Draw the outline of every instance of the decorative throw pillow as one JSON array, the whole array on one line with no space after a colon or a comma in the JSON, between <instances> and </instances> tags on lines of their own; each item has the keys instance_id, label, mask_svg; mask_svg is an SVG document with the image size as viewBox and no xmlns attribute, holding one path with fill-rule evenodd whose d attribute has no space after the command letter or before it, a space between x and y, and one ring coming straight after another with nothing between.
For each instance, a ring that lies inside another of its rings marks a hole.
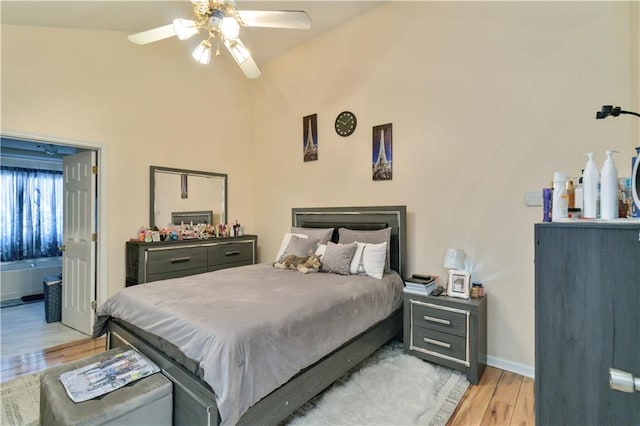
<instances>
[{"instance_id":1,"label":"decorative throw pillow","mask_svg":"<svg viewBox=\"0 0 640 426\"><path fill-rule=\"evenodd\" d=\"M291 227L291 233L297 234L301 234L306 235L312 238L315 238L319 240L319 244L327 244L331 239L333 234L334 228L311 228Z\"/></svg>"},{"instance_id":2,"label":"decorative throw pillow","mask_svg":"<svg viewBox=\"0 0 640 426\"><path fill-rule=\"evenodd\" d=\"M280 262L286 257L291 255L299 257L306 257L312 255L314 255L318 244L318 240L314 238L303 238L293 235L290 240L280 260Z\"/></svg>"},{"instance_id":3,"label":"decorative throw pillow","mask_svg":"<svg viewBox=\"0 0 640 426\"><path fill-rule=\"evenodd\" d=\"M300 238L308 238L308 236L304 234L285 233L282 240L281 245L275 258L274 262L279 262L283 257L283 255L290 241L293 236L296 236Z\"/></svg>"},{"instance_id":4,"label":"decorative throw pillow","mask_svg":"<svg viewBox=\"0 0 640 426\"><path fill-rule=\"evenodd\" d=\"M322 257L322 264L320 268L321 272L327 272L345 275L349 275L350 264L356 250L357 246L356 242L349 244L336 244L330 241L327 245L324 255Z\"/></svg>"},{"instance_id":5,"label":"decorative throw pillow","mask_svg":"<svg viewBox=\"0 0 640 426\"><path fill-rule=\"evenodd\" d=\"M367 275L381 280L384 272L386 257L386 242L378 244L373 244L357 242L357 248L350 265L350 274Z\"/></svg>"},{"instance_id":6,"label":"decorative throw pillow","mask_svg":"<svg viewBox=\"0 0 640 426\"><path fill-rule=\"evenodd\" d=\"M339 228L339 244L345 244L353 242L359 242L377 244L385 242L387 243L386 252L385 272L391 272L390 253L391 227L378 230L353 230L345 228Z\"/></svg>"}]
</instances>

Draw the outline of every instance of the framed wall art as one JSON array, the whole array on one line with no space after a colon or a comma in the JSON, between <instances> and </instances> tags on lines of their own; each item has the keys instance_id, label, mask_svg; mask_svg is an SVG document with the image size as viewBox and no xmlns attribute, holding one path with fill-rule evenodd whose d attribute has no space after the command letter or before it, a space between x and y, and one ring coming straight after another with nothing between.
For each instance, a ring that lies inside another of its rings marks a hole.
<instances>
[{"instance_id":1,"label":"framed wall art","mask_svg":"<svg viewBox=\"0 0 640 426\"><path fill-rule=\"evenodd\" d=\"M311 114L303 117L303 162L314 161L318 160L318 145L317 122L317 114Z\"/></svg>"},{"instance_id":2,"label":"framed wall art","mask_svg":"<svg viewBox=\"0 0 640 426\"><path fill-rule=\"evenodd\" d=\"M392 123L382 125L374 126L373 131L372 152L373 156L372 169L372 177L374 181L383 180L392 180Z\"/></svg>"},{"instance_id":3,"label":"framed wall art","mask_svg":"<svg viewBox=\"0 0 640 426\"><path fill-rule=\"evenodd\" d=\"M447 291L448 296L461 298L468 299L470 296L470 273L466 271L460 270L449 270L449 285Z\"/></svg>"}]
</instances>

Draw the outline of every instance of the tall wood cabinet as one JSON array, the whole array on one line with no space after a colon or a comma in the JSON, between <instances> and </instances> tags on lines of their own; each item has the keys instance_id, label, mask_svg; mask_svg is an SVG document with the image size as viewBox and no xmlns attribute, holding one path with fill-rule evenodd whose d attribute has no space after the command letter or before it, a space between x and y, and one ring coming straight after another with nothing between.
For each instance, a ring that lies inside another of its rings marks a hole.
<instances>
[{"instance_id":1,"label":"tall wood cabinet","mask_svg":"<svg viewBox=\"0 0 640 426\"><path fill-rule=\"evenodd\" d=\"M640 377L640 222L629 223L571 222L567 223L548 223L535 225L535 416L537 425L640 425L640 392L627 393L611 390L609 383L610 367L623 370Z\"/></svg>"}]
</instances>

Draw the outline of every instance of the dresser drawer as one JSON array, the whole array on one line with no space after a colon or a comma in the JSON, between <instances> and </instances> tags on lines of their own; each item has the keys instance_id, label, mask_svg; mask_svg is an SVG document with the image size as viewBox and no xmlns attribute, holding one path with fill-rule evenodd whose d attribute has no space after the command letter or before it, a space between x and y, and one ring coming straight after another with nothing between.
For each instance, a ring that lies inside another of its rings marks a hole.
<instances>
[{"instance_id":1,"label":"dresser drawer","mask_svg":"<svg viewBox=\"0 0 640 426\"><path fill-rule=\"evenodd\" d=\"M183 277L207 272L206 268L202 267L203 268L196 268L188 269L177 271L167 272L160 274L148 274L146 282L150 282L169 279Z\"/></svg>"},{"instance_id":2,"label":"dresser drawer","mask_svg":"<svg viewBox=\"0 0 640 426\"><path fill-rule=\"evenodd\" d=\"M413 327L422 327L441 332L456 335L462 337L466 337L467 323L467 315L464 313L456 312L433 306L428 306L424 304L411 301Z\"/></svg>"},{"instance_id":3,"label":"dresser drawer","mask_svg":"<svg viewBox=\"0 0 640 426\"><path fill-rule=\"evenodd\" d=\"M242 266L252 265L254 263L251 261L244 261L240 262L236 262L220 264L213 265L209 265L207 269L208 272L210 272L218 270L232 268Z\"/></svg>"},{"instance_id":4,"label":"dresser drawer","mask_svg":"<svg viewBox=\"0 0 640 426\"><path fill-rule=\"evenodd\" d=\"M430 329L417 327L412 330L412 346L421 349L461 360L466 362L466 339L462 337L436 331Z\"/></svg>"},{"instance_id":5,"label":"dresser drawer","mask_svg":"<svg viewBox=\"0 0 640 426\"><path fill-rule=\"evenodd\" d=\"M208 264L209 270L214 270L215 266L231 263L237 263L248 262L245 264L252 264L254 249L252 241L247 241L245 242L239 242L223 243L208 247Z\"/></svg>"},{"instance_id":6,"label":"dresser drawer","mask_svg":"<svg viewBox=\"0 0 640 426\"><path fill-rule=\"evenodd\" d=\"M206 272L207 262L207 249L204 247L185 247L181 248L160 250L149 250L147 262L147 275L162 274L190 269L204 268Z\"/></svg>"}]
</instances>

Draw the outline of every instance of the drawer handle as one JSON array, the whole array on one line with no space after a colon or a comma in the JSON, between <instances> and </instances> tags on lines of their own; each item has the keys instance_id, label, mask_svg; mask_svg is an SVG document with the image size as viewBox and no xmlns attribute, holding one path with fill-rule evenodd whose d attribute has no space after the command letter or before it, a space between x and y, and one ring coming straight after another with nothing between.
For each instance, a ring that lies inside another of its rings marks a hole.
<instances>
[{"instance_id":1,"label":"drawer handle","mask_svg":"<svg viewBox=\"0 0 640 426\"><path fill-rule=\"evenodd\" d=\"M171 258L170 261L172 263L180 263L187 262L191 260L191 257L189 256L185 256L187 257Z\"/></svg>"},{"instance_id":2,"label":"drawer handle","mask_svg":"<svg viewBox=\"0 0 640 426\"><path fill-rule=\"evenodd\" d=\"M434 317L428 316L424 316L424 320L437 323L448 325L451 325L451 322L448 320L446 320Z\"/></svg>"},{"instance_id":3,"label":"drawer handle","mask_svg":"<svg viewBox=\"0 0 640 426\"><path fill-rule=\"evenodd\" d=\"M447 348L451 348L451 344L435 340L427 338L423 338L426 343L430 343L441 347Z\"/></svg>"},{"instance_id":4,"label":"drawer handle","mask_svg":"<svg viewBox=\"0 0 640 426\"><path fill-rule=\"evenodd\" d=\"M240 251L227 251L226 253L225 251L225 256L234 256L240 254Z\"/></svg>"}]
</instances>

